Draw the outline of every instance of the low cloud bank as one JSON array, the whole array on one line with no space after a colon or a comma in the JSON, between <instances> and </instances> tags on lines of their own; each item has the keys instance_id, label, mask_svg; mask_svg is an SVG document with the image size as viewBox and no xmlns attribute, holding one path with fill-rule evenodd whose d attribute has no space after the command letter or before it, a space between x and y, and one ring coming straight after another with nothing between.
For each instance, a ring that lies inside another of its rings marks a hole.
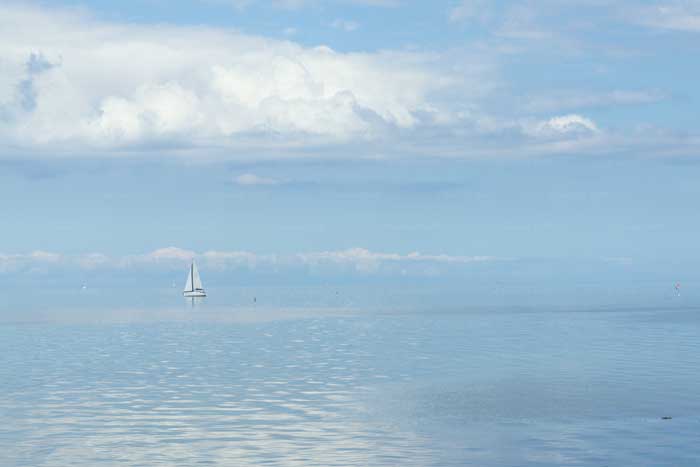
<instances>
[{"instance_id":1,"label":"low cloud bank","mask_svg":"<svg viewBox=\"0 0 700 467\"><path fill-rule=\"evenodd\" d=\"M424 272L440 266L450 266L502 261L507 259L488 256L459 256L443 254L436 255L413 252L406 254L375 252L362 248L355 248L344 250L300 253L287 255L269 254L261 254L244 251L208 251L201 253L175 247L166 247L143 254L115 257L97 253L78 255L65 255L42 251L36 251L24 254L0 254L0 273L33 272L44 272L54 269L70 268L88 271L95 270L137 270L158 269L168 271L182 269L195 259L203 268L219 271L243 269L270 272L295 269L339 271L362 273L388 272L387 267L399 273L408 273L412 266L420 266Z\"/></svg>"}]
</instances>

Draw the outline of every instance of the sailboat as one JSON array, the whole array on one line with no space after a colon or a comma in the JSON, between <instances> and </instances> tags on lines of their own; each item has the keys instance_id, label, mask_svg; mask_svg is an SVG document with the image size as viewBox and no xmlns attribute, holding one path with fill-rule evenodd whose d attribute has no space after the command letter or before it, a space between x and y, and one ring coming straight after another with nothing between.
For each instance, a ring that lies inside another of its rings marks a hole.
<instances>
[{"instance_id":1,"label":"sailboat","mask_svg":"<svg viewBox=\"0 0 700 467\"><path fill-rule=\"evenodd\" d=\"M186 297L206 297L206 294L203 288L202 283L194 260L191 264L183 294Z\"/></svg>"}]
</instances>

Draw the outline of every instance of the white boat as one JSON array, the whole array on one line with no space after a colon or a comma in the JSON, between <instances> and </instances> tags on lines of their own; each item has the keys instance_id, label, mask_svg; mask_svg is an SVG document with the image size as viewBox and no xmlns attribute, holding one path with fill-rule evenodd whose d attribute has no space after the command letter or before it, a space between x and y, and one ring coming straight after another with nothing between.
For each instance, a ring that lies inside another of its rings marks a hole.
<instances>
[{"instance_id":1,"label":"white boat","mask_svg":"<svg viewBox=\"0 0 700 467\"><path fill-rule=\"evenodd\" d=\"M188 275L186 284L183 293L184 297L206 297L206 294L203 288L202 284L195 262L193 261L190 268Z\"/></svg>"}]
</instances>

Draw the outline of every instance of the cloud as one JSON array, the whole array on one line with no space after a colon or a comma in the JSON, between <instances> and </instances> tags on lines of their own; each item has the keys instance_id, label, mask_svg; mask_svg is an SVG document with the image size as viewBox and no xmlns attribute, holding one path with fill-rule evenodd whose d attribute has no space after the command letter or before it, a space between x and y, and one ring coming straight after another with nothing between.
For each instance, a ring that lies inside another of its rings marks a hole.
<instances>
[{"instance_id":1,"label":"cloud","mask_svg":"<svg viewBox=\"0 0 700 467\"><path fill-rule=\"evenodd\" d=\"M339 53L325 46L312 47L212 28L167 26L148 27L103 22L72 12L3 4L0 8L0 53L6 73L0 81L0 107L9 118L0 118L0 137L4 146L55 154L124 151L147 151L151 148L213 148L230 153L242 148L299 148L377 140L396 131L414 129L440 119L449 121L451 110L438 98L442 92L468 85L463 76L450 70L450 64L437 54L414 52ZM477 80L468 86L479 89ZM346 29L352 26L347 21L341 25Z\"/></svg>"},{"instance_id":2,"label":"cloud","mask_svg":"<svg viewBox=\"0 0 700 467\"><path fill-rule=\"evenodd\" d=\"M381 261L402 262L400 261L415 262L461 263L491 261L496 260L496 258L485 256L466 256L436 255L427 255L416 252L403 255L396 253L378 253L362 248L351 248L353 249L302 254L298 255L302 262L309 264L328 261L338 263L374 262Z\"/></svg>"},{"instance_id":3,"label":"cloud","mask_svg":"<svg viewBox=\"0 0 700 467\"><path fill-rule=\"evenodd\" d=\"M158 249L146 254L138 255L132 255L121 258L113 259L102 264L109 265L128 266L150 264L183 264L191 261L198 255L193 251L187 250L175 247L167 247Z\"/></svg>"},{"instance_id":4,"label":"cloud","mask_svg":"<svg viewBox=\"0 0 700 467\"><path fill-rule=\"evenodd\" d=\"M109 264L111 260L107 255L100 253L91 253L89 254L81 255L76 258L76 263L81 269L90 270L99 268L105 266Z\"/></svg>"},{"instance_id":5,"label":"cloud","mask_svg":"<svg viewBox=\"0 0 700 467\"><path fill-rule=\"evenodd\" d=\"M34 261L49 263L57 263L62 259L62 255L54 253L43 251L38 250L29 254L28 258Z\"/></svg>"},{"instance_id":6,"label":"cloud","mask_svg":"<svg viewBox=\"0 0 700 467\"><path fill-rule=\"evenodd\" d=\"M265 186L276 185L280 182L271 178L262 177L252 174L245 174L234 177L234 183L243 186Z\"/></svg>"},{"instance_id":7,"label":"cloud","mask_svg":"<svg viewBox=\"0 0 700 467\"><path fill-rule=\"evenodd\" d=\"M218 270L224 270L243 267L250 269L255 269L260 266L263 267L274 268L285 261L277 255L263 255L245 251L207 251L198 257L209 267Z\"/></svg>"},{"instance_id":8,"label":"cloud","mask_svg":"<svg viewBox=\"0 0 700 467\"><path fill-rule=\"evenodd\" d=\"M36 109L39 92L37 88L37 82L42 74L47 72L56 66L56 64L51 63L40 53L31 52L23 65L22 70L17 70L16 83L14 87L12 82L6 84L5 103L0 98L0 124L3 119L7 122L13 122L25 115L31 113Z\"/></svg>"},{"instance_id":9,"label":"cloud","mask_svg":"<svg viewBox=\"0 0 700 467\"><path fill-rule=\"evenodd\" d=\"M497 258L485 256L475 256L471 257L443 255L426 255L416 252L403 255L395 253L380 253L361 248L354 248L340 251L330 251L300 254L296 256L302 263L314 266L331 264L352 266L355 270L363 272L373 272L378 270L383 263L396 263L451 264L449 265L497 261Z\"/></svg>"},{"instance_id":10,"label":"cloud","mask_svg":"<svg viewBox=\"0 0 700 467\"><path fill-rule=\"evenodd\" d=\"M172 247L168 247L164 248L158 249L142 257L148 261L176 260L181 261L189 261L197 255L193 251Z\"/></svg>"},{"instance_id":11,"label":"cloud","mask_svg":"<svg viewBox=\"0 0 700 467\"><path fill-rule=\"evenodd\" d=\"M646 91L614 91L598 94L584 90L540 96L527 101L514 96L518 67L513 66L512 54L537 54L545 67L552 47L567 48L558 35L541 27L551 16L520 6L508 8L481 0L464 0L449 13L453 22L477 22L491 29L486 40L433 52L414 48L343 53L323 45L311 46L206 26L140 25L101 21L81 12L2 3L0 14L0 157L8 159L33 158L151 156L196 159L237 159L366 158L378 154L388 158L426 156L472 158L570 154L585 148L588 153L640 149L640 137L632 132L611 137L609 129L583 115L589 107L654 102L662 97ZM698 153L694 141L687 137L672 139L667 132L663 138L679 151ZM383 7L397 6L398 2L366 1L358 3ZM277 3L287 7L309 7L323 2ZM603 6L596 0L580 0L577 4ZM547 2L546 7L561 11L561 2ZM241 8L260 2L252 1L235 2ZM339 21L336 26L351 30L353 25Z\"/></svg>"},{"instance_id":12,"label":"cloud","mask_svg":"<svg viewBox=\"0 0 700 467\"><path fill-rule=\"evenodd\" d=\"M700 32L700 2L690 0L659 3L651 6L641 7L631 17L638 23L652 28L692 32Z\"/></svg>"},{"instance_id":13,"label":"cloud","mask_svg":"<svg viewBox=\"0 0 700 467\"><path fill-rule=\"evenodd\" d=\"M524 130L529 135L540 138L557 138L574 135L577 136L589 136L600 132L598 126L591 120L585 117L575 114L569 114L555 117L529 125L525 125Z\"/></svg>"},{"instance_id":14,"label":"cloud","mask_svg":"<svg viewBox=\"0 0 700 467\"><path fill-rule=\"evenodd\" d=\"M331 271L340 271L348 269L359 272L376 272L387 266L398 265L405 268L411 265L438 266L455 266L479 263L504 261L506 259L487 256L462 256L442 254L433 255L414 252L407 254L376 252L361 248L333 251L311 252L283 255L271 254L262 254L245 251L219 251L213 250L200 253L175 247L165 247L144 254L113 257L99 253L93 253L82 255L64 255L41 251L36 251L28 254L0 255L0 272L30 271L38 266L57 268L77 268L83 270L108 269L132 269L155 268L171 270L181 269L195 258L203 267L221 271L244 268L251 270L261 269L273 272L283 269L321 269ZM399 270L389 268L394 272Z\"/></svg>"},{"instance_id":15,"label":"cloud","mask_svg":"<svg viewBox=\"0 0 700 467\"><path fill-rule=\"evenodd\" d=\"M662 92L653 90L616 90L611 92L599 93L574 91L566 92L551 92L545 95L541 95L532 97L526 102L525 106L528 110L536 112L548 112L564 110L571 110L591 108L602 108L635 105L649 104L658 102L666 98Z\"/></svg>"},{"instance_id":16,"label":"cloud","mask_svg":"<svg viewBox=\"0 0 700 467\"><path fill-rule=\"evenodd\" d=\"M57 265L65 261L66 257L64 255L38 250L24 254L4 254L0 253L0 272L11 272L22 269L30 269L43 268L52 265Z\"/></svg>"}]
</instances>

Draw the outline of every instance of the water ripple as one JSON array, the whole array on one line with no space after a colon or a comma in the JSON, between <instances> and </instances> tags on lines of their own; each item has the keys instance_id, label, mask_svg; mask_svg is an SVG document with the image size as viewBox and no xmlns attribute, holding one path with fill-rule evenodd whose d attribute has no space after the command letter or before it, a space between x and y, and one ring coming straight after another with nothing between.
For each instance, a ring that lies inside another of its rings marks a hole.
<instances>
[{"instance_id":1,"label":"water ripple","mask_svg":"<svg viewBox=\"0 0 700 467\"><path fill-rule=\"evenodd\" d=\"M542 466L623 465L690 465L700 454L696 441L700 430L700 380L695 365L699 344L700 319L684 313L488 313L426 314L381 313L352 316L302 316L293 320L230 322L170 322L94 325L0 325L0 448L4 466L223 465L337 466L524 465Z\"/></svg>"}]
</instances>

